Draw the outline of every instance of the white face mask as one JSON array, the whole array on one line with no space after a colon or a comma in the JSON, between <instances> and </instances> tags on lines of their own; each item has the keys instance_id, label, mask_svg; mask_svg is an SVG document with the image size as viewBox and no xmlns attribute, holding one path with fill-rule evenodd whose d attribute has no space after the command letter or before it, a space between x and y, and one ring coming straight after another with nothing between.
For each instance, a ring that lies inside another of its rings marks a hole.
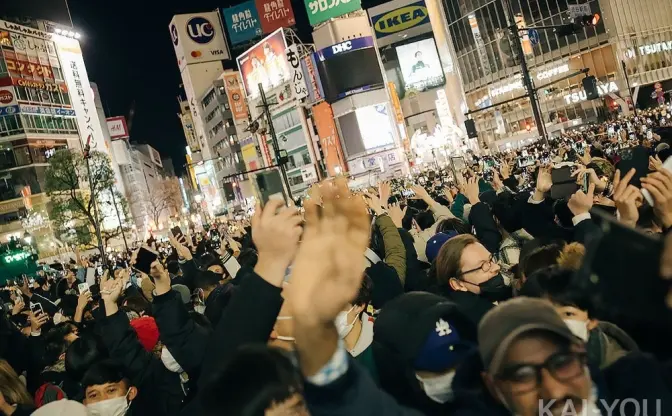
<instances>
[{"instance_id":1,"label":"white face mask","mask_svg":"<svg viewBox=\"0 0 672 416\"><path fill-rule=\"evenodd\" d=\"M452 383L456 373L454 370L448 373L434 378L422 378L416 374L416 378L420 381L424 391L428 397L434 401L442 404L452 400L454 396L452 388Z\"/></svg>"},{"instance_id":2,"label":"white face mask","mask_svg":"<svg viewBox=\"0 0 672 416\"><path fill-rule=\"evenodd\" d=\"M348 311L343 311L339 312L339 313L335 319L335 325L337 329L340 338L342 339L346 337L350 333L354 326L357 316L353 320L351 323L348 323L348 314L355 308L354 304Z\"/></svg>"},{"instance_id":3,"label":"white face mask","mask_svg":"<svg viewBox=\"0 0 672 416\"><path fill-rule=\"evenodd\" d=\"M67 317L66 319L60 312L56 312L53 317L54 324L57 325L63 322L67 321Z\"/></svg>"},{"instance_id":4,"label":"white face mask","mask_svg":"<svg viewBox=\"0 0 672 416\"><path fill-rule=\"evenodd\" d=\"M277 336L276 339L278 340L291 342L295 342L295 338L294 337L286 336ZM291 320L294 318L291 316L279 316L275 319L280 320Z\"/></svg>"},{"instance_id":5,"label":"white face mask","mask_svg":"<svg viewBox=\"0 0 672 416\"><path fill-rule=\"evenodd\" d=\"M164 346L161 352L161 359L165 367L170 371L176 373L183 373L184 371L179 364L172 355L168 349Z\"/></svg>"},{"instance_id":6,"label":"white face mask","mask_svg":"<svg viewBox=\"0 0 672 416\"><path fill-rule=\"evenodd\" d=\"M587 342L589 338L589 332L587 326L589 322L570 319L564 319L564 321L574 335L581 339L585 342Z\"/></svg>"},{"instance_id":7,"label":"white face mask","mask_svg":"<svg viewBox=\"0 0 672 416\"><path fill-rule=\"evenodd\" d=\"M106 400L92 404L86 406L88 411L91 416L121 416L125 415L130 406L130 402L127 401L128 391L126 396Z\"/></svg>"},{"instance_id":8,"label":"white face mask","mask_svg":"<svg viewBox=\"0 0 672 416\"><path fill-rule=\"evenodd\" d=\"M206 307L206 306L202 304L199 304L194 306L194 310L195 312L200 314L204 314Z\"/></svg>"}]
</instances>

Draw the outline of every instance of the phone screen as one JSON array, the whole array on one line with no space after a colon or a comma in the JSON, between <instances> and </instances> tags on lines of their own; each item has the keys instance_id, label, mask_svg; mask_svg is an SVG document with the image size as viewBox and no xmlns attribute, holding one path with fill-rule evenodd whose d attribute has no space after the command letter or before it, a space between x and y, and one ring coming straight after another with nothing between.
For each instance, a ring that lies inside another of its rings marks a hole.
<instances>
[{"instance_id":1,"label":"phone screen","mask_svg":"<svg viewBox=\"0 0 672 416\"><path fill-rule=\"evenodd\" d=\"M43 306L39 303L32 303L31 301L30 306L31 311L34 315L38 315L44 313L42 307Z\"/></svg>"},{"instance_id":2,"label":"phone screen","mask_svg":"<svg viewBox=\"0 0 672 416\"><path fill-rule=\"evenodd\" d=\"M135 263L133 267L137 270L145 274L149 275L151 270L151 264L158 259L157 254L149 250L144 247L141 247L138 252Z\"/></svg>"}]
</instances>

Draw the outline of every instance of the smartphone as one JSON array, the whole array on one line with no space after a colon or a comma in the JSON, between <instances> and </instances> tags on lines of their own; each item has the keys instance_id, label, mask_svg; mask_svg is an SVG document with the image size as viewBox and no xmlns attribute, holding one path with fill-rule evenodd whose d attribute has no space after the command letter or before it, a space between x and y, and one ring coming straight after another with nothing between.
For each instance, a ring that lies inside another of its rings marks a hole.
<instances>
[{"instance_id":1,"label":"smartphone","mask_svg":"<svg viewBox=\"0 0 672 416\"><path fill-rule=\"evenodd\" d=\"M86 276L84 282L86 282L89 286L93 285L97 282L96 281L95 277L96 269L92 268L87 268L86 271Z\"/></svg>"},{"instance_id":2,"label":"smartphone","mask_svg":"<svg viewBox=\"0 0 672 416\"><path fill-rule=\"evenodd\" d=\"M632 169L634 168L636 172L630 183L639 188L641 187L640 179L648 174L648 170L649 158L647 149L641 146L634 147L623 149L618 153L621 159L616 167L620 172L622 178Z\"/></svg>"},{"instance_id":3,"label":"smartphone","mask_svg":"<svg viewBox=\"0 0 672 416\"><path fill-rule=\"evenodd\" d=\"M79 283L78 286L78 290L80 294L84 293L85 292L90 291L89 284L85 282L86 283Z\"/></svg>"},{"instance_id":4,"label":"smartphone","mask_svg":"<svg viewBox=\"0 0 672 416\"><path fill-rule=\"evenodd\" d=\"M606 308L616 310L625 316L646 320L657 319L665 316L670 317L672 313L666 306L665 298L672 283L661 278L660 273L661 258L663 251L663 240L657 235L652 235L619 223L615 217L599 210L591 210L591 216L601 230L586 245L586 251L581 269L577 273L577 283L583 286L584 293L594 293L597 297L596 302ZM637 276L637 290L632 290L632 276Z\"/></svg>"},{"instance_id":5,"label":"smartphone","mask_svg":"<svg viewBox=\"0 0 672 416\"><path fill-rule=\"evenodd\" d=\"M555 200L563 199L567 199L576 192L579 188L575 180L571 175L571 167L567 166L552 169L551 174L552 182L553 184L551 188L551 198Z\"/></svg>"},{"instance_id":6,"label":"smartphone","mask_svg":"<svg viewBox=\"0 0 672 416\"><path fill-rule=\"evenodd\" d=\"M571 175L571 167L567 166L562 166L564 167L556 168L552 169L551 176L553 184L558 184L570 182L574 181Z\"/></svg>"},{"instance_id":7,"label":"smartphone","mask_svg":"<svg viewBox=\"0 0 672 416\"><path fill-rule=\"evenodd\" d=\"M171 232L174 237L177 238L183 234L180 227L178 226L171 228Z\"/></svg>"},{"instance_id":8,"label":"smartphone","mask_svg":"<svg viewBox=\"0 0 672 416\"><path fill-rule=\"evenodd\" d=\"M587 174L585 174L583 179L582 186L582 191L587 194L589 186L590 180L590 176Z\"/></svg>"},{"instance_id":9,"label":"smartphone","mask_svg":"<svg viewBox=\"0 0 672 416\"><path fill-rule=\"evenodd\" d=\"M158 256L157 254L144 247L141 247L138 252L135 263L133 266L133 268L149 276L151 269L151 264L157 260Z\"/></svg>"},{"instance_id":10,"label":"smartphone","mask_svg":"<svg viewBox=\"0 0 672 416\"><path fill-rule=\"evenodd\" d=\"M30 305L30 309L33 314L33 315L37 315L45 313L44 312L42 306L40 303L35 303L31 302Z\"/></svg>"},{"instance_id":11,"label":"smartphone","mask_svg":"<svg viewBox=\"0 0 672 416\"><path fill-rule=\"evenodd\" d=\"M653 137L653 133L650 129L648 132L647 130L647 139L651 140Z\"/></svg>"}]
</instances>

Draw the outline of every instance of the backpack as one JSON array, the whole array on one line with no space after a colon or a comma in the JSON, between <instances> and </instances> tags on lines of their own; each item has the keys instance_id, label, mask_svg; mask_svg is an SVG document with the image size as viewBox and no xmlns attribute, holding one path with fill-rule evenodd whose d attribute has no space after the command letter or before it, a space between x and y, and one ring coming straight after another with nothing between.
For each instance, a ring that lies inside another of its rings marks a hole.
<instances>
[{"instance_id":1,"label":"backpack","mask_svg":"<svg viewBox=\"0 0 672 416\"><path fill-rule=\"evenodd\" d=\"M67 396L60 386L56 385L52 383L46 383L38 388L34 396L35 406L38 408L49 403L60 400L69 398Z\"/></svg>"}]
</instances>

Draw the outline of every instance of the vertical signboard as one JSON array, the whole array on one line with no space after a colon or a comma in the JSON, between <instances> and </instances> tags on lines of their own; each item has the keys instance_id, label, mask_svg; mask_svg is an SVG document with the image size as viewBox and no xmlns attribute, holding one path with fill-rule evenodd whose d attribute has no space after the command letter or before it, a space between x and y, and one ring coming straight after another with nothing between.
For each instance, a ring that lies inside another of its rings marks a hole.
<instances>
[{"instance_id":1,"label":"vertical signboard","mask_svg":"<svg viewBox=\"0 0 672 416\"><path fill-rule=\"evenodd\" d=\"M80 140L84 145L88 144L91 150L101 151L111 156L106 144L102 129L101 122L98 117L92 89L89 83L89 79L84 62L82 52L78 41L71 38L55 35L54 39L60 55L64 77L70 93L72 106L75 111L79 129Z\"/></svg>"},{"instance_id":2,"label":"vertical signboard","mask_svg":"<svg viewBox=\"0 0 672 416\"><path fill-rule=\"evenodd\" d=\"M302 70L297 45L292 43L285 51L286 60L289 66L291 82L295 97L299 101L306 97L308 93L304 74Z\"/></svg>"},{"instance_id":3,"label":"vertical signboard","mask_svg":"<svg viewBox=\"0 0 672 416\"><path fill-rule=\"evenodd\" d=\"M335 176L348 170L347 167L338 135L331 106L327 102L322 102L312 107L313 117L324 157L324 160L329 176Z\"/></svg>"},{"instance_id":4,"label":"vertical signboard","mask_svg":"<svg viewBox=\"0 0 672 416\"><path fill-rule=\"evenodd\" d=\"M338 17L357 10L361 9L361 0L304 0L304 2L310 23L313 27L332 18Z\"/></svg>"},{"instance_id":5,"label":"vertical signboard","mask_svg":"<svg viewBox=\"0 0 672 416\"><path fill-rule=\"evenodd\" d=\"M394 82L388 82L388 88L393 109L396 123L398 127L402 140L403 147L406 152L410 151L410 142L406 133L405 128L405 122L400 102L396 88Z\"/></svg>"},{"instance_id":6,"label":"vertical signboard","mask_svg":"<svg viewBox=\"0 0 672 416\"><path fill-rule=\"evenodd\" d=\"M217 11L204 13L175 15L169 25L169 29L180 71L188 64L216 61L230 59L227 43L221 25Z\"/></svg>"},{"instance_id":7,"label":"vertical signboard","mask_svg":"<svg viewBox=\"0 0 672 416\"><path fill-rule=\"evenodd\" d=\"M244 98L239 76L238 72L223 73L223 80L230 107L234 120L239 121L247 120L248 116L248 110L246 102Z\"/></svg>"},{"instance_id":8,"label":"vertical signboard","mask_svg":"<svg viewBox=\"0 0 672 416\"><path fill-rule=\"evenodd\" d=\"M293 26L296 23L292 6L290 0L255 0L255 4L258 11L261 23L261 27L264 34L271 33L280 28Z\"/></svg>"},{"instance_id":9,"label":"vertical signboard","mask_svg":"<svg viewBox=\"0 0 672 416\"><path fill-rule=\"evenodd\" d=\"M302 67L307 79L306 85L307 84L310 103L313 103L324 99L324 94L319 75L315 63L313 54L310 54L302 59Z\"/></svg>"},{"instance_id":10,"label":"vertical signboard","mask_svg":"<svg viewBox=\"0 0 672 416\"><path fill-rule=\"evenodd\" d=\"M230 40L233 45L245 42L262 35L262 30L259 16L253 0L247 1L226 9L222 9L222 14L224 18Z\"/></svg>"}]
</instances>

